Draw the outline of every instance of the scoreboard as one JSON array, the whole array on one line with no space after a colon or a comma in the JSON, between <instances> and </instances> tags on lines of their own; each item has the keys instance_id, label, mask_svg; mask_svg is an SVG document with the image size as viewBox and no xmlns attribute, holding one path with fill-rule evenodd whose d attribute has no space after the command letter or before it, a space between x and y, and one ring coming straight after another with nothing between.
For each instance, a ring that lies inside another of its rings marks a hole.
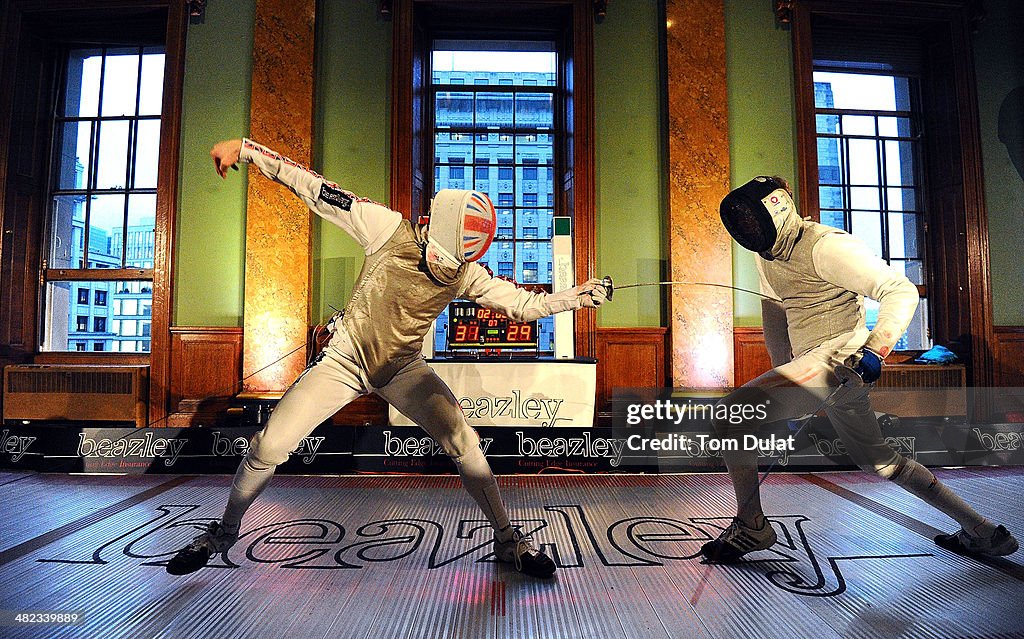
<instances>
[{"instance_id":1,"label":"scoreboard","mask_svg":"<svg viewBox=\"0 0 1024 639\"><path fill-rule=\"evenodd\" d=\"M501 313L467 301L455 301L449 306L448 323L448 350L476 349L480 350L503 349L536 350L538 346L537 321L518 322Z\"/></svg>"}]
</instances>

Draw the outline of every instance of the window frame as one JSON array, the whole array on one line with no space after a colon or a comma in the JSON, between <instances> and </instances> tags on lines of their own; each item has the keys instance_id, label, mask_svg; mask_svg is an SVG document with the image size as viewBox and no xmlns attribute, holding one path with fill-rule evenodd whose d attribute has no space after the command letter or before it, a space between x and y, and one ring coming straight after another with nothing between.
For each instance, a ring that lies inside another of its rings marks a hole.
<instances>
[{"instance_id":1,"label":"window frame","mask_svg":"<svg viewBox=\"0 0 1024 639\"><path fill-rule=\"evenodd\" d=\"M97 44L81 45L70 41L60 45L55 52L57 60L57 79L55 84L54 109L51 114L50 155L47 201L51 202L54 198L72 196L90 199L96 196L113 195L124 197L120 255L123 266L119 268L90 267L90 248L91 218L88 204L84 215L82 235L84 244L81 265L67 268L53 268L49 257L52 253L54 214L52 204L47 209L47 216L43 223L43 259L41 273L42 284L39 301L41 334L45 336L47 316L45 288L51 282L76 282L115 283L123 281L138 281L153 282L154 269L150 267L128 267L129 225L131 219L128 208L132 195L158 195L158 187L137 187L129 182L122 188L97 188L99 130L105 123L124 121L129 125L126 164L126 182L134 181L133 148L139 124L146 121L158 121L163 127L163 114L138 114L142 97L137 89L135 99L135 115L121 116L102 116L102 104L97 104L96 116L69 116L63 113L68 59L73 51L83 49L99 49L104 59L109 49L138 49L139 61L137 87L142 87L142 56L147 48L157 48L151 44ZM62 126L69 122L88 122L92 124L88 178L84 188L65 188L58 183L61 179L57 145ZM39 353L48 355L75 352L68 350L42 350L40 345ZM103 93L105 76L100 74L100 97ZM164 73L166 77L166 51L164 51L165 60ZM154 214L154 233L157 222ZM103 351L110 354L118 351Z\"/></svg>"},{"instance_id":2,"label":"window frame","mask_svg":"<svg viewBox=\"0 0 1024 639\"><path fill-rule=\"evenodd\" d=\"M175 219L176 215L186 26L188 22L188 4L174 0L140 0L130 3L119 0L71 0L57 4L49 0L22 0L9 6L0 39L3 56L1 81L6 92L13 95L20 69L28 66L18 59L28 50L24 42L40 43L40 60L48 60L57 48L99 38L114 45L126 33L151 35L153 44L162 44L165 54L157 175L154 248L152 279L152 335L149 353L39 352L42 290L43 217L50 210L42 201L46 194L48 161L38 161L41 168L31 175L22 175L7 162L0 163L0 224L19 245L31 247L24 260L5 266L0 281L19 281L34 285L20 290L0 289L0 306L11 310L0 315L0 366L12 363L148 365L149 423L157 423L167 416L170 381L170 333ZM30 79L40 85L38 102L19 104L16 99L0 104L0 122L10 123L14 117L24 117L24 110L34 108L36 113L48 113L56 97L52 80ZM48 123L45 130L25 135L9 126L0 126L0 149L11 149L14 141L30 143L36 158L49 158L52 140ZM28 198L34 203L21 211L6 208L14 197ZM107 279L87 272L78 280ZM52 60L45 68L55 71Z\"/></svg>"},{"instance_id":3,"label":"window frame","mask_svg":"<svg viewBox=\"0 0 1024 639\"><path fill-rule=\"evenodd\" d=\"M527 28L559 42L559 84L565 87L564 104L556 108L556 118L563 117L563 126L571 140L555 159L556 175L554 181L557 201L551 207L573 218L575 275L578 282L595 276L595 204L594 93L593 30L595 11L592 0L533 0L529 2L499 2L489 1L455 4L441 0L396 0L392 5L393 35L391 157L391 207L412 219L424 214L429 203L427 178L434 173L427 168L426 142L417 135L424 130L429 105L424 103L424 90L431 79L428 73L431 28L448 27L446 37L515 37L508 32L496 29L494 25L506 25L521 36ZM575 350L577 357L593 357L595 352L596 314L585 309L575 315ZM455 33L451 33L451 24L462 25Z\"/></svg>"},{"instance_id":4,"label":"window frame","mask_svg":"<svg viewBox=\"0 0 1024 639\"><path fill-rule=\"evenodd\" d=\"M941 141L933 137L926 140L923 182L930 192L926 210L943 213L942 224L931 224L926 235L926 251L931 260L929 326L933 343L953 346L967 365L967 383L978 386L991 386L994 374L992 351L993 333L986 209L984 199L977 93L971 50L970 22L976 17L970 0L884 0L856 3L839 0L804 0L793 4L791 13L797 149L798 194L803 214L819 221L818 178L814 108L812 20L819 17L841 21L853 28L878 28L915 30L930 35L927 51L922 111L926 130L946 129ZM941 191L936 184L953 185Z\"/></svg>"}]
</instances>

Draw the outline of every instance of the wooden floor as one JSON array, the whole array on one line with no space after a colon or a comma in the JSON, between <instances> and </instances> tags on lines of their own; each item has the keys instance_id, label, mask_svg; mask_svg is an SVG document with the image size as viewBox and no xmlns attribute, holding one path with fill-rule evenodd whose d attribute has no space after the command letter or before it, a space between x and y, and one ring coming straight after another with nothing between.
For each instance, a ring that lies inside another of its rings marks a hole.
<instances>
[{"instance_id":1,"label":"wooden floor","mask_svg":"<svg viewBox=\"0 0 1024 639\"><path fill-rule=\"evenodd\" d=\"M764 502L781 541L773 550L752 554L744 565L708 567L692 558L701 544L727 525L732 499L727 477L719 474L642 476L542 476L501 478L503 493L513 512L561 566L555 581L533 581L489 559L489 532L454 477L277 477L247 517L239 543L222 559L193 575L172 578L161 565L210 518L219 514L231 478L226 476L79 476L0 472L0 592L4 619L0 637L177 638L343 638L456 637L682 638L691 637L1024 637L1024 555L984 563L948 553L932 544L931 536L954 525L889 483L858 473L772 475L764 487ZM938 474L972 503L1019 534L1024 531L1024 468L943 471ZM13 624L14 613L75 611L84 619L75 626Z\"/></svg>"}]
</instances>

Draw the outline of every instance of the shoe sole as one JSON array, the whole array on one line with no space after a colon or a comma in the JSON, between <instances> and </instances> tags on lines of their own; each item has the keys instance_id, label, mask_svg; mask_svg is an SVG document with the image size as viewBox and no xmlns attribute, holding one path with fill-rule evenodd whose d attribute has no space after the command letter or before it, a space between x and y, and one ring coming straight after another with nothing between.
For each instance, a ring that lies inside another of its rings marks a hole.
<instances>
[{"instance_id":1,"label":"shoe sole","mask_svg":"<svg viewBox=\"0 0 1024 639\"><path fill-rule=\"evenodd\" d=\"M1014 540L1007 540L1003 547L998 547L986 552L970 550L959 541L955 535L939 535L934 538L934 542L940 547L956 554L968 557L1002 557L1010 555L1016 552L1019 548L1019 544Z\"/></svg>"},{"instance_id":2,"label":"shoe sole","mask_svg":"<svg viewBox=\"0 0 1024 639\"><path fill-rule=\"evenodd\" d=\"M713 540L702 546L700 552L702 564L707 564L726 565L740 563L743 557L748 554L769 549L775 545L778 540L777 535L773 535L770 542L763 546L758 545L748 550L743 550L736 546L728 542L721 542L717 548L709 548L710 545L720 540L717 539Z\"/></svg>"}]
</instances>

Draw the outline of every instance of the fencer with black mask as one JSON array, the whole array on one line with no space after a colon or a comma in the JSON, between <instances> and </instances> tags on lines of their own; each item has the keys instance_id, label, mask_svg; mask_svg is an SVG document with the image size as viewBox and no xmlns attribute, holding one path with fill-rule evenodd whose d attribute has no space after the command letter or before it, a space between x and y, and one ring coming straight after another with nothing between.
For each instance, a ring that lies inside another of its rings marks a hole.
<instances>
[{"instance_id":1,"label":"fencer with black mask","mask_svg":"<svg viewBox=\"0 0 1024 639\"><path fill-rule=\"evenodd\" d=\"M221 178L239 161L254 164L263 175L291 189L314 213L344 229L364 248L365 260L346 307L330 323L332 336L327 346L284 394L263 430L254 436L248 453L236 473L222 520L212 524L168 562L167 570L173 574L191 573L205 565L213 554L227 550L236 542L243 515L269 482L276 468L315 427L360 395L375 392L428 432L454 461L463 484L494 528L494 555L527 575L549 578L555 571L554 562L534 546L531 538L512 526L479 440L447 385L433 372L421 355L422 342L438 316L454 298L471 300L521 321L531 321L557 312L599 307L607 297L599 279L553 294L529 292L503 280L494 278L477 261L484 255L494 236L497 216L487 195L475 191L441 190L433 200L428 225L409 223L400 213L349 192L312 171L249 139L220 142L210 152Z\"/></svg>"},{"instance_id":2,"label":"fencer with black mask","mask_svg":"<svg viewBox=\"0 0 1024 639\"><path fill-rule=\"evenodd\" d=\"M1019 546L1012 535L975 511L918 462L901 456L886 444L869 401L869 390L881 374L883 362L912 320L920 298L916 286L874 254L864 242L838 229L800 218L786 180L776 177L758 177L729 193L721 203L720 214L727 231L741 246L755 253L762 294L774 299L762 299L763 330L773 369L735 390L722 402L759 404L770 398L767 419L739 424L714 423L717 436L740 439L766 423L805 416L822 406L856 465L891 481L957 521L961 529L934 539L941 546L958 553L997 556L1013 553ZM766 549L776 543L776 533L764 515L760 499L756 452L740 448L722 453L735 490L738 511L731 525L717 538L702 546L702 555L709 563L730 563L752 551ZM879 302L877 324L868 331L865 320L864 297Z\"/></svg>"}]
</instances>

